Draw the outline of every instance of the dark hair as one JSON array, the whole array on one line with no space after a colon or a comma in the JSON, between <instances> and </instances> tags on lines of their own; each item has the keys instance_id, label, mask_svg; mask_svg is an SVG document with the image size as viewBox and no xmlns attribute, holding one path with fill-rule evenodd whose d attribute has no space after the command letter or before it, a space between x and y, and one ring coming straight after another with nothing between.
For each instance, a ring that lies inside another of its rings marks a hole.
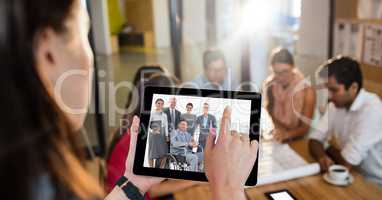
<instances>
[{"instance_id":1,"label":"dark hair","mask_svg":"<svg viewBox=\"0 0 382 200\"><path fill-rule=\"evenodd\" d=\"M65 23L72 15L74 6L81 5L75 0L63 0L59 1L43 0L1 0L0 5L0 64L1 68L0 91L3 96L0 99L0 106L3 113L0 118L0 145L2 149L0 153L0 170L2 198L7 199L33 199L40 188L38 180L44 177L48 177L55 195L54 199L66 199L69 193L79 198L84 199L102 195L99 187L92 187L98 183L86 172L83 166L82 151L77 143L78 139L66 117L49 94L38 74L34 51L39 34L48 28L60 34L64 34L67 30Z\"/></svg>"},{"instance_id":2,"label":"dark hair","mask_svg":"<svg viewBox=\"0 0 382 200\"><path fill-rule=\"evenodd\" d=\"M161 98L159 98L154 102L157 103L160 101L162 101L164 104L164 100Z\"/></svg>"},{"instance_id":3,"label":"dark hair","mask_svg":"<svg viewBox=\"0 0 382 200\"><path fill-rule=\"evenodd\" d=\"M159 73L164 73L164 72L163 68L159 65L142 65L135 74L133 81L133 85L136 86L140 83L141 80L143 80L142 74L148 74L148 77L150 77L154 74ZM131 93L130 96L131 98Z\"/></svg>"},{"instance_id":4,"label":"dark hair","mask_svg":"<svg viewBox=\"0 0 382 200\"><path fill-rule=\"evenodd\" d=\"M119 132L115 135L121 135L127 131L127 130L130 126L132 122L134 115L139 115L141 112L143 98L141 95L143 94L145 86L163 86L172 87L180 84L180 81L174 76L162 73L153 73L146 82L142 83L138 83L134 89L137 91L134 93L138 95L132 95L135 91L131 91L131 93L132 98L127 101L126 108L127 113L123 116L122 121L123 121L122 126L118 131ZM132 106L132 110L130 110L131 105Z\"/></svg>"},{"instance_id":5,"label":"dark hair","mask_svg":"<svg viewBox=\"0 0 382 200\"><path fill-rule=\"evenodd\" d=\"M189 106L193 107L193 104L192 103L188 103L187 102L186 107Z\"/></svg>"},{"instance_id":6,"label":"dark hair","mask_svg":"<svg viewBox=\"0 0 382 200\"><path fill-rule=\"evenodd\" d=\"M182 118L181 118L178 123L178 125L182 122L186 122L188 125L188 121L186 119Z\"/></svg>"},{"instance_id":7,"label":"dark hair","mask_svg":"<svg viewBox=\"0 0 382 200\"><path fill-rule=\"evenodd\" d=\"M205 105L209 105L206 101L204 104Z\"/></svg>"},{"instance_id":8,"label":"dark hair","mask_svg":"<svg viewBox=\"0 0 382 200\"><path fill-rule=\"evenodd\" d=\"M349 57L344 57L340 56L329 60L323 65L321 70L318 75L322 78L327 78L333 76L339 84L343 84L344 85L346 90L350 89L349 88L354 82L358 84L359 87L357 93L363 86L363 78L359 63L351 58Z\"/></svg>"},{"instance_id":9,"label":"dark hair","mask_svg":"<svg viewBox=\"0 0 382 200\"><path fill-rule=\"evenodd\" d=\"M114 134L109 146L107 154L106 159L110 158L110 154L111 154L115 146L120 139L123 134L127 132L130 127L132 123L133 117L136 115L140 115L141 110L143 102L143 97L140 95L143 94L144 88L147 86L163 86L172 87L180 84L180 81L174 76L162 73L153 73L146 82L142 83L139 81L137 81L138 85L136 85L135 89L135 93L139 95L133 95L133 90L131 93L131 97L128 101L126 105L126 114L122 118L122 123L121 125ZM133 106L132 110L130 110L130 106Z\"/></svg>"},{"instance_id":10,"label":"dark hair","mask_svg":"<svg viewBox=\"0 0 382 200\"><path fill-rule=\"evenodd\" d=\"M130 127L132 120L134 115L139 115L141 111L141 106L143 99L140 97L143 95L144 89L147 86L166 86L170 87L175 86L180 84L180 81L174 76L169 75L164 73L157 72L152 74L151 75L146 82L142 83L139 79L134 82L135 86L135 87L130 93L125 106L127 112L124 116L122 120L124 121L122 125L119 135L120 134L122 134L126 132L128 127ZM138 70L136 75L134 76L137 77L141 77L137 75L142 71ZM160 70L162 68L158 66ZM127 127L123 129L122 127ZM131 105L132 109L130 110Z\"/></svg>"},{"instance_id":11,"label":"dark hair","mask_svg":"<svg viewBox=\"0 0 382 200\"><path fill-rule=\"evenodd\" d=\"M204 69L207 69L210 64L215 61L219 60L223 60L224 63L226 63L225 57L223 52L221 50L215 49L209 49L205 51L203 57L203 63Z\"/></svg>"},{"instance_id":12,"label":"dark hair","mask_svg":"<svg viewBox=\"0 0 382 200\"><path fill-rule=\"evenodd\" d=\"M293 68L294 64L294 60L293 56L289 51L288 49L279 47L272 51L271 60L271 65L274 65L278 63L281 64L281 63L286 64L288 64L292 66Z\"/></svg>"}]
</instances>

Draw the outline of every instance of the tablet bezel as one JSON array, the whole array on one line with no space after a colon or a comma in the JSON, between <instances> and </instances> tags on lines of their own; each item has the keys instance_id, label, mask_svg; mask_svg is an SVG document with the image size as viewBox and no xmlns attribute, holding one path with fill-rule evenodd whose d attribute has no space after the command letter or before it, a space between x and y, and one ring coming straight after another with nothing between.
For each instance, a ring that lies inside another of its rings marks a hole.
<instances>
[{"instance_id":1,"label":"tablet bezel","mask_svg":"<svg viewBox=\"0 0 382 200\"><path fill-rule=\"evenodd\" d=\"M175 170L144 167L144 160L147 136L145 133L148 127L150 118L152 102L152 98L154 94L164 94L166 95L207 97L218 98L225 98L234 99L251 100L250 133L250 139L259 141L260 131L261 98L261 94L253 92L230 91L195 89L187 88L163 87L146 86L145 88L140 117L140 126L133 169L133 174L140 175L178 179L182 179L198 181L207 181L205 173L201 172L179 171ZM254 166L246 182L246 186L255 186L257 182L258 162L259 153L257 153L257 158ZM256 109L259 112L251 112Z\"/></svg>"}]
</instances>

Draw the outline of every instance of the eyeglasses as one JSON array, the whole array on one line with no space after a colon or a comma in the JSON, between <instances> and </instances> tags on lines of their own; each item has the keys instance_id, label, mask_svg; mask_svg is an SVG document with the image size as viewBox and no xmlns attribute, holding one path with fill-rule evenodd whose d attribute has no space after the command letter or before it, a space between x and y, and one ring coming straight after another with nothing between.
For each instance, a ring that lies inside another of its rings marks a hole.
<instances>
[{"instance_id":1,"label":"eyeglasses","mask_svg":"<svg viewBox=\"0 0 382 200\"><path fill-rule=\"evenodd\" d=\"M290 69L284 69L286 70L276 71L273 70L273 72L275 75L276 76L284 76L290 74L292 70Z\"/></svg>"}]
</instances>

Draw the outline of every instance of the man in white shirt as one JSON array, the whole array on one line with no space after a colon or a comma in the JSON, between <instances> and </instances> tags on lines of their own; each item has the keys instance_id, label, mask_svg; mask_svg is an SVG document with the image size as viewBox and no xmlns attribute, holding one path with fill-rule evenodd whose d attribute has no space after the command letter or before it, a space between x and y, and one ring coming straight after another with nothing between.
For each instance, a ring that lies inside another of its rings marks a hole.
<instances>
[{"instance_id":1,"label":"man in white shirt","mask_svg":"<svg viewBox=\"0 0 382 200\"><path fill-rule=\"evenodd\" d=\"M320 76L327 76L328 80L326 84L329 91L329 101L331 102L326 112L316 127L315 131L311 134L309 142L309 148L312 155L320 164L322 172L327 171L328 167L334 163L343 165L349 168L357 168L365 177L382 185L382 103L379 97L375 94L368 92L362 88L363 82L362 74L358 63L350 58L344 57L338 57L329 61L323 67ZM328 144L326 149L323 144Z\"/></svg>"}]
</instances>

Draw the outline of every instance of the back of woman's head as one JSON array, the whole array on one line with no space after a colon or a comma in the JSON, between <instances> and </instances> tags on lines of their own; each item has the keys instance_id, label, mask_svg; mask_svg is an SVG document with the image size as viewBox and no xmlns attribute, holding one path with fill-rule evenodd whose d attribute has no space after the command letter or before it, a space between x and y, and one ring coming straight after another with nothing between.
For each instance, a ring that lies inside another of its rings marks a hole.
<instances>
[{"instance_id":1,"label":"back of woman's head","mask_svg":"<svg viewBox=\"0 0 382 200\"><path fill-rule=\"evenodd\" d=\"M0 172L2 192L2 199L32 199L40 191L47 188L38 188L40 177L49 177L55 198L63 199L68 192L82 199L101 194L99 188L93 183L88 182L89 176L85 171L79 159L81 154L76 141L73 129L64 115L48 92L41 79L36 68L36 62L35 48L40 34L44 29L49 28L58 33L66 32L65 20L69 18L75 5L79 4L79 0L0 0L0 64L1 68L0 89L0 106L2 113L0 117Z\"/></svg>"},{"instance_id":2,"label":"back of woman's head","mask_svg":"<svg viewBox=\"0 0 382 200\"><path fill-rule=\"evenodd\" d=\"M121 127L114 134L111 140L110 145L108 149L108 158L113 150L116 144L124 133L126 133L132 122L134 115L140 115L143 102L143 96L145 87L149 86L170 87L175 87L179 85L180 81L175 76L164 73L157 72L152 74L145 82L140 82L130 93L131 98L126 105L126 112L121 121Z\"/></svg>"},{"instance_id":3,"label":"back of woman's head","mask_svg":"<svg viewBox=\"0 0 382 200\"><path fill-rule=\"evenodd\" d=\"M133 81L133 83L135 86L139 84L140 82L146 78L150 77L152 74L157 73L164 73L164 69L159 65L142 65L135 74Z\"/></svg>"}]
</instances>

